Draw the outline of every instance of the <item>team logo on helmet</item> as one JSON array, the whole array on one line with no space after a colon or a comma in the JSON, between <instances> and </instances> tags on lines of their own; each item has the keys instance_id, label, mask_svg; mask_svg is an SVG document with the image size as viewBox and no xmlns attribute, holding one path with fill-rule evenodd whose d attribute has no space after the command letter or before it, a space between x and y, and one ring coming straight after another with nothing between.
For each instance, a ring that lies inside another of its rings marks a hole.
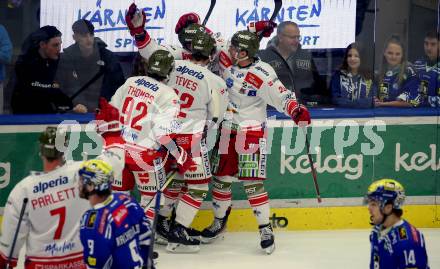
<instances>
[{"instance_id":1,"label":"team logo on helmet","mask_svg":"<svg viewBox=\"0 0 440 269\"><path fill-rule=\"evenodd\" d=\"M405 199L405 192L404 188L400 183L395 180L391 179L382 179L372 183L369 187L366 198L367 202L372 200L380 203L381 207L384 207L386 204L391 203L395 209L401 209Z\"/></svg>"},{"instance_id":2,"label":"team logo on helmet","mask_svg":"<svg viewBox=\"0 0 440 269\"><path fill-rule=\"evenodd\" d=\"M114 179L113 169L111 165L101 160L93 159L84 162L81 167L78 173L82 179L84 184L94 184L95 190L102 191L110 189L112 183Z\"/></svg>"}]
</instances>

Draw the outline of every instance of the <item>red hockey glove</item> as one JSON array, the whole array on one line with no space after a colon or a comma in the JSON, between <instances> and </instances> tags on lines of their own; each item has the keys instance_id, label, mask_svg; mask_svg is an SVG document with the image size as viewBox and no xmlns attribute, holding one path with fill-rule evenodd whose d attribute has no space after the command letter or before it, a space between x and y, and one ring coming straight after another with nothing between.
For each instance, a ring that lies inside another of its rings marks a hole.
<instances>
[{"instance_id":1,"label":"red hockey glove","mask_svg":"<svg viewBox=\"0 0 440 269\"><path fill-rule=\"evenodd\" d=\"M150 41L151 39L149 35L145 30L145 27L146 17L145 13L142 9L142 12L137 12L137 7L133 2L130 6L125 18L128 27L132 36L134 36L135 40L136 46L140 49L144 48Z\"/></svg>"},{"instance_id":2,"label":"red hockey glove","mask_svg":"<svg viewBox=\"0 0 440 269\"><path fill-rule=\"evenodd\" d=\"M308 110L305 106L299 104L294 100L289 100L286 106L286 110L293 120L297 125L308 125L311 123L311 119L310 114Z\"/></svg>"},{"instance_id":3,"label":"red hockey glove","mask_svg":"<svg viewBox=\"0 0 440 269\"><path fill-rule=\"evenodd\" d=\"M267 21L263 21L251 22L248 26L248 30L257 34L257 35L261 35L264 37L271 37L269 36L273 33L274 29L277 25L275 22L269 20Z\"/></svg>"},{"instance_id":4,"label":"red hockey glove","mask_svg":"<svg viewBox=\"0 0 440 269\"><path fill-rule=\"evenodd\" d=\"M189 13L187 13L181 16L178 21L175 27L175 33L178 34L179 34L181 30L182 30L191 24L195 23L200 24L201 24L199 15L193 12Z\"/></svg>"},{"instance_id":5,"label":"red hockey glove","mask_svg":"<svg viewBox=\"0 0 440 269\"><path fill-rule=\"evenodd\" d=\"M184 174L187 171L195 171L196 169L196 164L189 155L182 147L178 146L177 145L178 152L178 156L176 156L176 159L178 171L180 174Z\"/></svg>"},{"instance_id":6,"label":"red hockey glove","mask_svg":"<svg viewBox=\"0 0 440 269\"><path fill-rule=\"evenodd\" d=\"M119 111L104 98L102 96L99 100L99 108L97 111L95 116L97 128L96 130L98 134L103 134L107 132L111 132L120 131Z\"/></svg>"},{"instance_id":7,"label":"red hockey glove","mask_svg":"<svg viewBox=\"0 0 440 269\"><path fill-rule=\"evenodd\" d=\"M132 3L129 8L127 13L125 17L126 22L132 36L139 35L143 34L145 31L144 29L146 20L146 16L144 12L142 11L141 13L137 12L137 7L135 3Z\"/></svg>"}]
</instances>

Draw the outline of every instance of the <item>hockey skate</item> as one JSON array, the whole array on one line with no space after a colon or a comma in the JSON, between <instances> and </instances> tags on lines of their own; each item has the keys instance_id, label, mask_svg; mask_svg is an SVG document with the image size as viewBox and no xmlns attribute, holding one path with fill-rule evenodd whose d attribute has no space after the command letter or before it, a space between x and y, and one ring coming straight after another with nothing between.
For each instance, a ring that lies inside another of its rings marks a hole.
<instances>
[{"instance_id":1,"label":"hockey skate","mask_svg":"<svg viewBox=\"0 0 440 269\"><path fill-rule=\"evenodd\" d=\"M188 228L187 228L180 224L175 221L170 228L170 232L168 234L168 242L166 250L170 252L181 253L192 253L200 251L200 241L189 236L188 232Z\"/></svg>"},{"instance_id":2,"label":"hockey skate","mask_svg":"<svg viewBox=\"0 0 440 269\"><path fill-rule=\"evenodd\" d=\"M168 241L168 236L170 225L170 221L165 217L158 214L157 219L156 230L155 243L159 244L160 245L167 245Z\"/></svg>"},{"instance_id":3,"label":"hockey skate","mask_svg":"<svg viewBox=\"0 0 440 269\"><path fill-rule=\"evenodd\" d=\"M273 230L270 224L266 224L268 225L263 225L259 226L259 231L261 240L260 245L265 252L269 255L275 250L275 246Z\"/></svg>"},{"instance_id":4,"label":"hockey skate","mask_svg":"<svg viewBox=\"0 0 440 269\"><path fill-rule=\"evenodd\" d=\"M202 243L208 244L213 242L216 239L220 237L225 233L227 221L231 210L231 207L229 207L226 212L225 216L222 218L214 218L214 220L212 224L201 232L201 239Z\"/></svg>"}]
</instances>

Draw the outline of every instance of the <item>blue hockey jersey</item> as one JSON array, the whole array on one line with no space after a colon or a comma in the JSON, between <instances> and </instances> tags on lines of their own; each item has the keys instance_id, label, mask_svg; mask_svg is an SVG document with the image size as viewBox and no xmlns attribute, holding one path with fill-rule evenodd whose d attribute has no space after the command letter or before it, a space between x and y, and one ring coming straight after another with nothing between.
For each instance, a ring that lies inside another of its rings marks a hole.
<instances>
[{"instance_id":1,"label":"blue hockey jersey","mask_svg":"<svg viewBox=\"0 0 440 269\"><path fill-rule=\"evenodd\" d=\"M127 195L115 193L108 197L108 199L102 203L95 205L93 209L88 210L82 217L80 229L80 236L81 242L84 248L84 259L89 268L106 268L110 269L123 268L129 269L136 268L140 268L147 263L151 232L149 222L144 213L144 211L136 201Z\"/></svg>"},{"instance_id":2,"label":"blue hockey jersey","mask_svg":"<svg viewBox=\"0 0 440 269\"><path fill-rule=\"evenodd\" d=\"M440 62L434 63L428 63L428 61L424 59L414 61L414 67L420 80L420 86L418 92L418 97L419 105L422 106L440 107Z\"/></svg>"},{"instance_id":3,"label":"blue hockey jersey","mask_svg":"<svg viewBox=\"0 0 440 269\"><path fill-rule=\"evenodd\" d=\"M417 75L412 66L407 66L403 77L403 81L399 84L399 79L400 67L395 68L387 71L379 85L379 90L378 97L381 101L386 102L392 101L399 100L405 101L417 107L417 105L414 101L418 95L418 89L420 81Z\"/></svg>"},{"instance_id":4,"label":"blue hockey jersey","mask_svg":"<svg viewBox=\"0 0 440 269\"><path fill-rule=\"evenodd\" d=\"M354 75L344 70L341 70L336 72L333 76L331 81L332 101L335 104L342 107L367 108L372 107L373 103L373 97L376 93L376 88L371 79L366 79L360 75Z\"/></svg>"},{"instance_id":5,"label":"blue hockey jersey","mask_svg":"<svg viewBox=\"0 0 440 269\"><path fill-rule=\"evenodd\" d=\"M406 221L402 220L393 226L382 231L380 226L375 226L370 236L371 248L371 252L370 269L429 269L427 254L425 246L425 241L422 233Z\"/></svg>"}]
</instances>

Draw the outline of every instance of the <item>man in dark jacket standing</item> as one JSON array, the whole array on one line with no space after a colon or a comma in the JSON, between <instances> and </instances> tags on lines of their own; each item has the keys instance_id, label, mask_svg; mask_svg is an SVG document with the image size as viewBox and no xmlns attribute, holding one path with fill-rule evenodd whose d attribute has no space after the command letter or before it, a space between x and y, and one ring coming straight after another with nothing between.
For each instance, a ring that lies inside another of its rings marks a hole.
<instances>
[{"instance_id":1,"label":"man in dark jacket standing","mask_svg":"<svg viewBox=\"0 0 440 269\"><path fill-rule=\"evenodd\" d=\"M74 44L65 49L61 57L59 75L61 85L64 91L71 97L77 93L81 88L85 88L73 99L74 107L74 111L78 113L94 112L98 105L99 98L104 97L109 101L115 92L125 81L121 66L116 56L110 50L106 49L107 45L99 38L94 36L94 27L90 21L81 18L72 25Z\"/></svg>"},{"instance_id":2,"label":"man in dark jacket standing","mask_svg":"<svg viewBox=\"0 0 440 269\"><path fill-rule=\"evenodd\" d=\"M320 77L310 52L302 49L300 42L300 31L298 25L294 22L286 21L279 24L277 28L277 35L270 42L265 50L260 50L258 54L262 61L269 63L274 69L282 83L289 89L294 92L299 100L306 105L314 105L318 103L324 103L326 98L327 92L325 83Z\"/></svg>"},{"instance_id":3,"label":"man in dark jacket standing","mask_svg":"<svg viewBox=\"0 0 440 269\"><path fill-rule=\"evenodd\" d=\"M72 108L71 100L61 91L60 86L55 77L59 61L59 56L61 48L61 33L55 26L44 26L29 35L24 42L22 48L23 53L18 58L15 67L14 87L11 104L12 109L14 114L39 114L56 113L68 110Z\"/></svg>"}]
</instances>

